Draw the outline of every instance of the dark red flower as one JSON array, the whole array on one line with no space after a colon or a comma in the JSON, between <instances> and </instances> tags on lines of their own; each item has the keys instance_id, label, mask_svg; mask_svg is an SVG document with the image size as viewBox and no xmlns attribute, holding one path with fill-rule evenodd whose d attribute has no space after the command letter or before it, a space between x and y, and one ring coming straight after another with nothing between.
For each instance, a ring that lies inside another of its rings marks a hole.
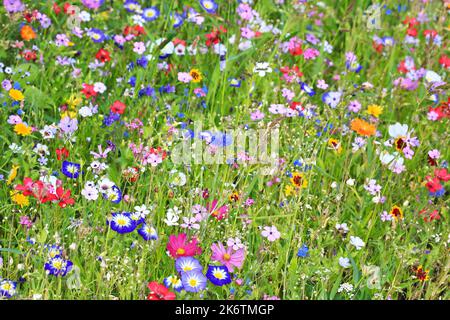
<instances>
[{"instance_id":1,"label":"dark red flower","mask_svg":"<svg viewBox=\"0 0 450 320\"><path fill-rule=\"evenodd\" d=\"M149 283L148 284L148 288L150 289L150 293L147 298L147 300L174 300L176 299L176 295L163 285L154 281Z\"/></svg>"},{"instance_id":2,"label":"dark red flower","mask_svg":"<svg viewBox=\"0 0 450 320\"><path fill-rule=\"evenodd\" d=\"M106 50L102 48L100 49L99 49L95 56L96 59L102 62L107 62L111 60L110 55L110 53Z\"/></svg>"}]
</instances>

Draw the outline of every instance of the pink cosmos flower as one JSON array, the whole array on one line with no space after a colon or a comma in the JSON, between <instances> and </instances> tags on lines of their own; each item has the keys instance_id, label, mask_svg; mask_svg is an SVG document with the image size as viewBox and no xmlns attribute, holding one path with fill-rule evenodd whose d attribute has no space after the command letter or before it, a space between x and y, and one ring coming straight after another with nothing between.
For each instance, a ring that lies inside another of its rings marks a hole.
<instances>
[{"instance_id":1,"label":"pink cosmos flower","mask_svg":"<svg viewBox=\"0 0 450 320\"><path fill-rule=\"evenodd\" d=\"M221 242L216 243L212 243L211 249L213 252L211 259L219 262L226 266L229 272L233 272L236 266L239 270L242 266L245 258L245 252L243 248L234 251L232 245L225 248Z\"/></svg>"},{"instance_id":2,"label":"pink cosmos flower","mask_svg":"<svg viewBox=\"0 0 450 320\"><path fill-rule=\"evenodd\" d=\"M184 83L189 83L192 79L191 75L189 73L185 72L179 72L178 75L178 80Z\"/></svg>"},{"instance_id":3,"label":"pink cosmos flower","mask_svg":"<svg viewBox=\"0 0 450 320\"><path fill-rule=\"evenodd\" d=\"M280 233L275 226L270 226L272 227L266 226L265 226L262 232L262 236L267 238L270 242L272 242L280 238L281 234Z\"/></svg>"},{"instance_id":4,"label":"pink cosmos flower","mask_svg":"<svg viewBox=\"0 0 450 320\"><path fill-rule=\"evenodd\" d=\"M212 202L207 204L206 207L206 208L210 214L216 218L217 220L221 220L225 218L227 216L228 212L228 206L224 205L220 207L217 206L218 200L216 199L215 198Z\"/></svg>"},{"instance_id":5,"label":"pink cosmos flower","mask_svg":"<svg viewBox=\"0 0 450 320\"><path fill-rule=\"evenodd\" d=\"M167 249L172 257L174 258L194 256L200 254L202 250L197 243L198 240L194 237L188 242L186 233L182 233L176 236L174 235L169 236L169 241L167 245Z\"/></svg>"}]
</instances>

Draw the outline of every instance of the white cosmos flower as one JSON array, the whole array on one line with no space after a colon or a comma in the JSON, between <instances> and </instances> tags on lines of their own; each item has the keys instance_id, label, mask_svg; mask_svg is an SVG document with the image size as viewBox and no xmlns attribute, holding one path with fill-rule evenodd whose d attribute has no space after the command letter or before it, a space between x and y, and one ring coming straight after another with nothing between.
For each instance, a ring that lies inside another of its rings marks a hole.
<instances>
[{"instance_id":1,"label":"white cosmos flower","mask_svg":"<svg viewBox=\"0 0 450 320\"><path fill-rule=\"evenodd\" d=\"M403 124L397 123L393 125L390 125L389 128L389 134L392 138L405 137L407 136L408 130L408 126L407 124Z\"/></svg>"}]
</instances>

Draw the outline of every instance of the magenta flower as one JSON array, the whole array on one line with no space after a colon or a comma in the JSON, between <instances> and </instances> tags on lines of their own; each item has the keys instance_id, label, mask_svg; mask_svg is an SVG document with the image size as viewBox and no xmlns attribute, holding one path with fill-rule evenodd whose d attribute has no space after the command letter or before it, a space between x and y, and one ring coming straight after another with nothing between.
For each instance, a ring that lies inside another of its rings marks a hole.
<instances>
[{"instance_id":1,"label":"magenta flower","mask_svg":"<svg viewBox=\"0 0 450 320\"><path fill-rule=\"evenodd\" d=\"M207 204L206 208L210 214L218 220L222 220L223 219L227 216L228 212L228 206L224 205L220 207L217 206L218 200L216 199L215 198L212 202Z\"/></svg>"},{"instance_id":2,"label":"magenta flower","mask_svg":"<svg viewBox=\"0 0 450 320\"><path fill-rule=\"evenodd\" d=\"M232 245L225 248L221 242L216 243L212 243L211 249L213 252L211 259L217 261L226 266L229 272L233 272L235 267L239 269L242 267L245 257L245 252L243 248L234 251Z\"/></svg>"}]
</instances>

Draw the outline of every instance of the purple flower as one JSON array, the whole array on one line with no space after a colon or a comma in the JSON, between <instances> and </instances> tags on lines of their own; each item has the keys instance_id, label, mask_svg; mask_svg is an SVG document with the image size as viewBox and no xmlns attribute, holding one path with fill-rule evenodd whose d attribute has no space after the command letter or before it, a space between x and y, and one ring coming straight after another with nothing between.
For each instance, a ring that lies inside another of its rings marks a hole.
<instances>
[{"instance_id":1,"label":"purple flower","mask_svg":"<svg viewBox=\"0 0 450 320\"><path fill-rule=\"evenodd\" d=\"M77 130L78 128L78 122L76 118L73 119L67 116L60 120L59 127L61 129L63 133L70 134L71 134Z\"/></svg>"},{"instance_id":2,"label":"purple flower","mask_svg":"<svg viewBox=\"0 0 450 320\"><path fill-rule=\"evenodd\" d=\"M9 13L14 13L23 11L25 8L24 4L19 0L3 0L3 4L5 8L5 10Z\"/></svg>"},{"instance_id":3,"label":"purple flower","mask_svg":"<svg viewBox=\"0 0 450 320\"><path fill-rule=\"evenodd\" d=\"M252 112L250 116L251 118L251 120L257 121L263 119L265 116L265 114L259 110L255 110L257 111Z\"/></svg>"},{"instance_id":4,"label":"purple flower","mask_svg":"<svg viewBox=\"0 0 450 320\"><path fill-rule=\"evenodd\" d=\"M322 101L333 109L336 108L340 101L341 97L342 94L339 92L327 92L322 95Z\"/></svg>"},{"instance_id":5,"label":"purple flower","mask_svg":"<svg viewBox=\"0 0 450 320\"><path fill-rule=\"evenodd\" d=\"M11 81L6 79L2 81L2 86L4 90L8 91L12 88Z\"/></svg>"},{"instance_id":6,"label":"purple flower","mask_svg":"<svg viewBox=\"0 0 450 320\"><path fill-rule=\"evenodd\" d=\"M90 9L98 9L104 2L104 0L82 0L83 5Z\"/></svg>"}]
</instances>

